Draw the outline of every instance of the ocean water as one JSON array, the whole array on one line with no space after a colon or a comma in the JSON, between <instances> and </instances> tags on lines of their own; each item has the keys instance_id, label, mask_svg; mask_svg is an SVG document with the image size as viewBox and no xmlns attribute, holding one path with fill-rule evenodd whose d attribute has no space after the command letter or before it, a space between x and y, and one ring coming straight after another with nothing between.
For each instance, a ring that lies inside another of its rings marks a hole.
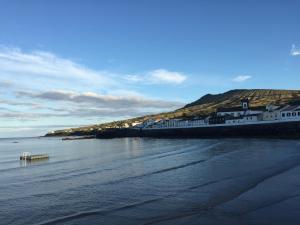
<instances>
[{"instance_id":1,"label":"ocean water","mask_svg":"<svg viewBox=\"0 0 300 225\"><path fill-rule=\"evenodd\" d=\"M126 138L103 140L92 139L88 140L63 141L58 138L29 138L25 139L0 139L0 225L43 224L99 224L112 225L159 224L236 225L300 225L300 140L227 139L172 139ZM49 153L50 160L29 163L20 162L19 157L24 150L33 153Z\"/></svg>"}]
</instances>

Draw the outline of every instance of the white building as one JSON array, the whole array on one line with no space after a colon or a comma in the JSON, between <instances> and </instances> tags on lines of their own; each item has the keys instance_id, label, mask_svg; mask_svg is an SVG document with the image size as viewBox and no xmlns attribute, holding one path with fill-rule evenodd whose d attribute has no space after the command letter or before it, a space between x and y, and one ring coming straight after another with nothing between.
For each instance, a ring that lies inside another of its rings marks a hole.
<instances>
[{"instance_id":1,"label":"white building","mask_svg":"<svg viewBox=\"0 0 300 225\"><path fill-rule=\"evenodd\" d=\"M281 107L279 106L271 105L267 105L266 107L266 111L263 112L262 115L264 121L271 121L280 120L281 118L281 111L288 107L288 106Z\"/></svg>"},{"instance_id":2,"label":"white building","mask_svg":"<svg viewBox=\"0 0 300 225\"><path fill-rule=\"evenodd\" d=\"M244 121L242 117L232 117L231 119L227 119L225 120L225 124L235 124L244 123Z\"/></svg>"},{"instance_id":3,"label":"white building","mask_svg":"<svg viewBox=\"0 0 300 225\"><path fill-rule=\"evenodd\" d=\"M242 100L241 103L242 103L240 107L231 108L223 109L219 109L217 113L210 114L211 116L204 118L200 118L196 117L193 119L175 119L155 120L151 119L146 121L142 124L140 124L141 128L152 128L156 129L171 128L185 128L202 127L212 125L212 126L225 124L230 125L263 123L267 123L279 121L300 121L300 106L282 106L268 105L265 107L261 107L249 108L249 100Z\"/></svg>"},{"instance_id":4,"label":"white building","mask_svg":"<svg viewBox=\"0 0 300 225\"><path fill-rule=\"evenodd\" d=\"M287 107L282 110L281 111L281 120L299 120L300 118L300 106L289 106Z\"/></svg>"},{"instance_id":5,"label":"white building","mask_svg":"<svg viewBox=\"0 0 300 225\"><path fill-rule=\"evenodd\" d=\"M257 114L249 114L243 117L243 119L245 123L250 122L256 122L261 120L261 114L259 113Z\"/></svg>"},{"instance_id":6,"label":"white building","mask_svg":"<svg viewBox=\"0 0 300 225\"><path fill-rule=\"evenodd\" d=\"M264 111L264 107L258 107L250 108L249 101L248 99L245 99L241 100L241 106L228 108L222 108L217 110L217 116L229 116L238 117L247 115L258 114L263 112Z\"/></svg>"},{"instance_id":7,"label":"white building","mask_svg":"<svg viewBox=\"0 0 300 225\"><path fill-rule=\"evenodd\" d=\"M237 117L231 116L227 116L225 119L225 124L240 124L256 122L260 120L260 114L248 114L246 115Z\"/></svg>"},{"instance_id":8,"label":"white building","mask_svg":"<svg viewBox=\"0 0 300 225\"><path fill-rule=\"evenodd\" d=\"M132 127L138 127L136 128L142 127L142 122L138 121L136 121L132 123L131 124Z\"/></svg>"},{"instance_id":9,"label":"white building","mask_svg":"<svg viewBox=\"0 0 300 225\"><path fill-rule=\"evenodd\" d=\"M195 127L202 126L208 123L203 119L181 120L183 119L170 119L168 120L162 120L153 124L147 127L150 128L178 128Z\"/></svg>"}]
</instances>

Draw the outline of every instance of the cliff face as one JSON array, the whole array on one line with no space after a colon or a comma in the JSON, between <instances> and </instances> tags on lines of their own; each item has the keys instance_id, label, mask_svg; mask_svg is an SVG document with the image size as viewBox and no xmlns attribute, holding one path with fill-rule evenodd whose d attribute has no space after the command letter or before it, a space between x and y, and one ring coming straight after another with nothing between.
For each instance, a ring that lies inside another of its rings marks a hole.
<instances>
[{"instance_id":1,"label":"cliff face","mask_svg":"<svg viewBox=\"0 0 300 225\"><path fill-rule=\"evenodd\" d=\"M208 94L193 102L180 109L171 112L130 119L130 120L117 121L115 122L100 124L87 127L76 128L57 131L47 134L48 136L69 135L86 135L95 134L98 130L102 129L111 128L119 128L124 127L131 124L135 121L143 121L150 118L184 118L205 115L215 112L218 108L229 107L235 107L240 105L241 99L248 98L250 101L250 107L265 106L268 104L282 105L291 104L300 104L300 90L282 90L260 89L237 89L235 90L231 90L227 92L219 94Z\"/></svg>"}]
</instances>

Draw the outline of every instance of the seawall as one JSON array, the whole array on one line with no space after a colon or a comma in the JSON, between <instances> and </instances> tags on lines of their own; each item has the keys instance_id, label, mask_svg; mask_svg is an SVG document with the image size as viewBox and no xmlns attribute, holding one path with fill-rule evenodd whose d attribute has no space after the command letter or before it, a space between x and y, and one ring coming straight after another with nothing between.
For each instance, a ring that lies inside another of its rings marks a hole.
<instances>
[{"instance_id":1,"label":"seawall","mask_svg":"<svg viewBox=\"0 0 300 225\"><path fill-rule=\"evenodd\" d=\"M292 138L290 139L300 138L300 121L295 122L272 123L264 124L256 124L237 126L228 126L208 127L186 128L159 129L132 129L128 128L118 129L108 129L97 133L96 136L98 138L108 138L131 137L144 137L167 138L212 138L235 137L240 137L275 138Z\"/></svg>"}]
</instances>

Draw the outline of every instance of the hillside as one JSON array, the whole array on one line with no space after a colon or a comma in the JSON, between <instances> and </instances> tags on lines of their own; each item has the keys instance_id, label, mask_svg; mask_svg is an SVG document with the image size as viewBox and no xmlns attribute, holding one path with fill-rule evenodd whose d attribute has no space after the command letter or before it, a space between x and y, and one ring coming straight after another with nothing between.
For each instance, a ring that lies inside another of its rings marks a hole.
<instances>
[{"instance_id":1,"label":"hillside","mask_svg":"<svg viewBox=\"0 0 300 225\"><path fill-rule=\"evenodd\" d=\"M209 94L205 95L199 99L187 105L180 109L171 112L152 115L130 119L128 120L116 121L108 123L99 124L91 126L76 128L61 130L53 132L47 134L47 136L81 135L85 135L94 134L99 130L109 128L118 128L130 126L134 122L146 120L150 118L160 119L183 118L188 118L198 116L207 115L215 111L219 108L240 106L240 100L246 98L250 99L250 107L265 106L268 104L282 105L289 104L293 104L300 103L300 90L282 90L260 89L237 89L235 90L231 90L227 92L219 94Z\"/></svg>"}]
</instances>

